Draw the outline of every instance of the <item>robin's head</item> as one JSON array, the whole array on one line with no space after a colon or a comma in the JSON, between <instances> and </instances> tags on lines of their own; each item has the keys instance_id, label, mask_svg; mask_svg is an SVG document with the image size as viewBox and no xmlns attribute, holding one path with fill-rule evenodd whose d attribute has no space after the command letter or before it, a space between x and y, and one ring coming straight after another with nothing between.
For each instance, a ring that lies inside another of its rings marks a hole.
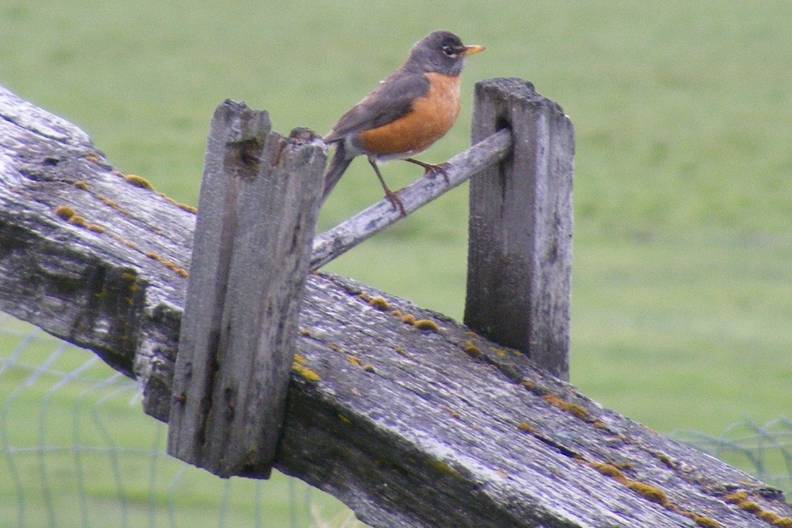
<instances>
[{"instance_id":1,"label":"robin's head","mask_svg":"<svg viewBox=\"0 0 792 528\"><path fill-rule=\"evenodd\" d=\"M435 72L447 75L457 75L461 72L465 57L484 51L485 47L476 45L465 46L457 35L446 31L435 31L414 45L406 64L407 69L425 72Z\"/></svg>"}]
</instances>

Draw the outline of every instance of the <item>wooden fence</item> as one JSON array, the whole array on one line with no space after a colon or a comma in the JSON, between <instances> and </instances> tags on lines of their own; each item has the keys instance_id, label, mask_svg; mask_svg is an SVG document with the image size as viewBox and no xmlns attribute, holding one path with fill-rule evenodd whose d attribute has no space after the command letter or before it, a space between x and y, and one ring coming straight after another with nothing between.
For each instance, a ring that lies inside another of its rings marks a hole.
<instances>
[{"instance_id":1,"label":"wooden fence","mask_svg":"<svg viewBox=\"0 0 792 528\"><path fill-rule=\"evenodd\" d=\"M271 131L268 115L228 100L217 109L211 127L197 219L184 317L182 322L173 389L178 396L170 411L169 453L222 476L267 474L275 456L298 327L299 305L311 258L311 245L323 187L324 147L309 131L298 129L288 141ZM571 123L559 108L518 79L503 79L479 85L473 131L476 147L448 165L448 180L424 178L402 192L405 210L410 212L479 172L472 187L468 286L465 322L473 331L520 351L557 376L568 377L568 352L573 136ZM333 250L314 260L314 266L325 263L403 216L384 200L324 236L316 244Z\"/></svg>"},{"instance_id":2,"label":"wooden fence","mask_svg":"<svg viewBox=\"0 0 792 528\"><path fill-rule=\"evenodd\" d=\"M477 83L472 148L450 160L449 177L451 187L472 176L468 291L464 325L348 279L309 272L398 218L383 201L328 233L313 237L325 146L304 129L284 138L272 131L267 115L228 101L217 109L210 134L199 213L156 192L143 178L116 172L81 130L0 88L0 309L93 351L118 370L140 381L146 413L170 424L169 451L221 475L268 476L271 466L340 497L370 526L723 527L790 526L792 513L780 492L696 450L663 437L594 403L567 383L571 222L572 126L560 108L518 79L498 79ZM420 180L401 194L408 212L441 193L447 184L440 178Z\"/></svg>"}]
</instances>

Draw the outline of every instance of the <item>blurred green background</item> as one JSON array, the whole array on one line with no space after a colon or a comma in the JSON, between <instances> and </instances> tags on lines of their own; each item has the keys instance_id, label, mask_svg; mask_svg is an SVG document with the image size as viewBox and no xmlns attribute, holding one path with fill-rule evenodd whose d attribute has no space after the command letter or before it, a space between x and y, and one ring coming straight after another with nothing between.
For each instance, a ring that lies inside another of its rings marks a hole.
<instances>
[{"instance_id":1,"label":"blurred green background","mask_svg":"<svg viewBox=\"0 0 792 528\"><path fill-rule=\"evenodd\" d=\"M433 2L405 1L221 2L154 1L4 0L0 5L0 83L33 102L82 126L119 169L147 177L160 190L183 202L196 202L208 122L215 106L229 96L270 112L275 128L284 134L297 125L325 133L340 115L404 60L410 45L434 29L451 29L467 42L487 45L488 51L469 60L463 79L463 112L456 127L420 159L439 163L468 145L472 86L477 79L513 75L533 81L540 92L561 104L576 126L575 237L573 270L572 381L595 400L663 432L690 428L715 434L744 417L761 422L789 414L792 373L792 151L789 140L792 123L792 4L782 1L559 2L555 1ZM460 319L463 310L466 265L467 193L464 185L328 267ZM320 227L327 228L381 197L381 190L365 161L356 160L323 210ZM394 161L383 168L386 180L400 187L421 174L417 167Z\"/></svg>"}]
</instances>

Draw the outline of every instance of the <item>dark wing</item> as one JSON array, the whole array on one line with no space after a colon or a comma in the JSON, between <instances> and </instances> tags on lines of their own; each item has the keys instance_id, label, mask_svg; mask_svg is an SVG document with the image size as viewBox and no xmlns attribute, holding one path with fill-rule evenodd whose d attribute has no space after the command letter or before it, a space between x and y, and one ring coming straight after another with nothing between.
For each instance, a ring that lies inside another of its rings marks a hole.
<instances>
[{"instance_id":1,"label":"dark wing","mask_svg":"<svg viewBox=\"0 0 792 528\"><path fill-rule=\"evenodd\" d=\"M381 83L359 103L342 116L325 139L327 143L340 140L349 133L355 133L376 128L391 122L409 112L415 98L425 95L429 89L429 81L422 73L408 72L398 69Z\"/></svg>"}]
</instances>

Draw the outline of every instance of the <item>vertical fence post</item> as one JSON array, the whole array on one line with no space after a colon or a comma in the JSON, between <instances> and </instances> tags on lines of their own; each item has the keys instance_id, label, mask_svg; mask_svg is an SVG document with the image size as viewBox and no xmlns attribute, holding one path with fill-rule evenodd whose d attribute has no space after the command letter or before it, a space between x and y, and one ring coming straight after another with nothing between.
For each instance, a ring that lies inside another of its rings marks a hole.
<instances>
[{"instance_id":1,"label":"vertical fence post","mask_svg":"<svg viewBox=\"0 0 792 528\"><path fill-rule=\"evenodd\" d=\"M572 206L571 200L574 152L574 130L571 122L557 104L537 94L531 84L519 79L501 78L476 83L472 138L474 144L503 128L512 129L513 151L504 161L472 178L470 188L469 251L465 323L474 330L501 344L519 349L552 374L568 380L569 373L569 343Z\"/></svg>"},{"instance_id":2,"label":"vertical fence post","mask_svg":"<svg viewBox=\"0 0 792 528\"><path fill-rule=\"evenodd\" d=\"M299 304L308 270L311 245L320 202L326 151L322 143L294 135L287 140L272 131L267 112L256 112L241 103L226 101L215 110L208 141L188 287L174 377L169 424L168 453L224 477L239 475L268 477L283 421L284 406L298 323Z\"/></svg>"}]
</instances>

